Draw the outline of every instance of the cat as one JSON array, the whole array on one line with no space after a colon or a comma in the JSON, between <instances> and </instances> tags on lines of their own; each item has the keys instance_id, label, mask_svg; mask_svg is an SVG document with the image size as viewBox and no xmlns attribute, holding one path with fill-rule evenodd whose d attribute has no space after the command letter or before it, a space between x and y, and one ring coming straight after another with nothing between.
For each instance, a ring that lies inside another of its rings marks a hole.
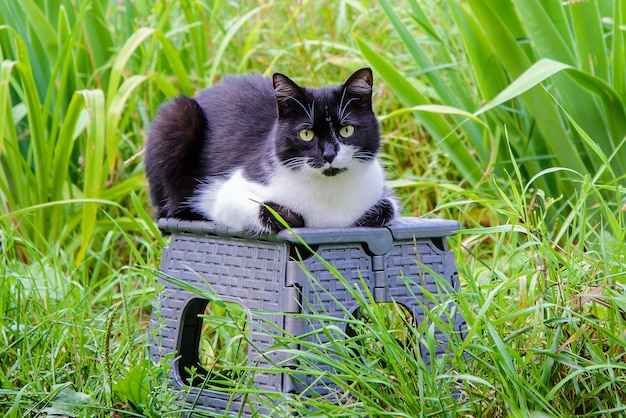
<instances>
[{"instance_id":1,"label":"cat","mask_svg":"<svg viewBox=\"0 0 626 418\"><path fill-rule=\"evenodd\" d=\"M372 108L373 75L370 68L363 68L351 75L344 84L333 87L309 88L301 87L285 75L276 72L271 79L255 75L232 76L209 88L203 90L194 98L180 96L161 106L149 132L144 160L155 217L176 217L186 219L209 219L235 229L257 233L278 232L286 227L273 215L272 210L279 214L290 227L320 227L383 226L389 224L400 212L397 199L385 184L385 176L377 157L380 146L379 124Z\"/></svg>"}]
</instances>

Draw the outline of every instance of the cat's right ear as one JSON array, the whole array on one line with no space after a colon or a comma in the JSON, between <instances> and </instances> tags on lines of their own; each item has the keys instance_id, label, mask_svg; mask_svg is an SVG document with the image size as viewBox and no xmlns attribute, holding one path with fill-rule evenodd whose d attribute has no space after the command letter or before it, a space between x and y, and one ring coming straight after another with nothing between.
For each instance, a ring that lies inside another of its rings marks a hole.
<instances>
[{"instance_id":1,"label":"cat's right ear","mask_svg":"<svg viewBox=\"0 0 626 418\"><path fill-rule=\"evenodd\" d=\"M295 112L306 112L306 95L302 89L298 85L285 75L276 72L273 76L273 83L275 95L277 101L279 116L284 117L291 115Z\"/></svg>"}]
</instances>

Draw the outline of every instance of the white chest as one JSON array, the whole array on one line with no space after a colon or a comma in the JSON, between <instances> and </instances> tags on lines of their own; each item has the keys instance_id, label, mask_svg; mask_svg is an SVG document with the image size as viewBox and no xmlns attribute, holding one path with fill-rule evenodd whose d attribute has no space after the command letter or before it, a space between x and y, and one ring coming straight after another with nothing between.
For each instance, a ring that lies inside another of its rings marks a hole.
<instances>
[{"instance_id":1,"label":"white chest","mask_svg":"<svg viewBox=\"0 0 626 418\"><path fill-rule=\"evenodd\" d=\"M384 174L381 166L376 160L366 164L362 164L336 176L326 177L318 174L295 172L286 168L279 168L268 184L261 184L246 179L241 170L236 171L227 179L213 183L202 189L192 203L193 207L209 218L229 226L240 229L247 228L262 229L259 219L259 204L270 201L286 207L299 214L304 218L307 227L346 227L351 225L381 198L384 188Z\"/></svg>"},{"instance_id":2,"label":"white chest","mask_svg":"<svg viewBox=\"0 0 626 418\"><path fill-rule=\"evenodd\" d=\"M382 169L376 160L366 165L332 177L328 177L279 172L268 188L268 199L292 209L304 217L306 225L310 227L346 227L352 224L382 197L384 186L384 175Z\"/></svg>"}]
</instances>

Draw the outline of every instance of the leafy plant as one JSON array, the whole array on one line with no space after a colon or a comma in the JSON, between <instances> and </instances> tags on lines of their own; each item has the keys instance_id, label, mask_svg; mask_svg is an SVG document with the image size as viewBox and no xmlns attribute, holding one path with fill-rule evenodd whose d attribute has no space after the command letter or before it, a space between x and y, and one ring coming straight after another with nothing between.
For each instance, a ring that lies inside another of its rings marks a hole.
<instances>
[{"instance_id":1,"label":"leafy plant","mask_svg":"<svg viewBox=\"0 0 626 418\"><path fill-rule=\"evenodd\" d=\"M129 370L125 375L112 384L112 390L123 402L127 403L136 411L147 417L162 417L164 406L159 404L158 394L157 390L166 384L166 372L161 366L153 364L149 359L143 359Z\"/></svg>"},{"instance_id":2,"label":"leafy plant","mask_svg":"<svg viewBox=\"0 0 626 418\"><path fill-rule=\"evenodd\" d=\"M71 385L65 384L59 384L52 388L53 397L49 406L47 406L40 411L48 417L87 416L85 413L81 414L84 411L95 406L92 398L88 394L77 392L71 388Z\"/></svg>"},{"instance_id":3,"label":"leafy plant","mask_svg":"<svg viewBox=\"0 0 626 418\"><path fill-rule=\"evenodd\" d=\"M389 0L381 0L381 5L412 60L392 59L375 51L364 38L356 37L359 49L410 111L416 111L421 122L437 144L443 147L467 183L476 185L485 179L485 174L495 169L501 175L503 169L510 172L512 168L503 134L503 128L525 180L555 166L570 169L581 175L595 175L604 170L596 146L607 156L610 163L606 168L613 171L620 182L626 172L626 110L624 80L625 33L622 29L626 14L620 2L604 1L567 2L551 1L546 2L509 0L497 3L480 0L427 3L411 0L407 11L394 8ZM569 194L572 176L566 171L538 177L537 186L553 195ZM563 115L561 106L593 141L586 140ZM404 74L397 67L405 67Z\"/></svg>"},{"instance_id":4,"label":"leafy plant","mask_svg":"<svg viewBox=\"0 0 626 418\"><path fill-rule=\"evenodd\" d=\"M0 125L4 126L0 143L0 191L2 210L0 220L6 224L10 219L39 250L48 242L55 240L77 248L76 263L82 262L92 241L92 235L104 226L96 220L98 204L115 204L132 198L132 193L143 188L143 180L136 170L128 174L116 171L121 165L123 142L117 133L121 123L133 109L128 104L130 94L146 80L146 76L135 76L121 82L122 74L131 55L147 35L145 31L136 32L120 50L109 71L98 75L99 80L94 83L85 76L99 72L104 58L100 52L90 60L81 45L110 49L110 31L103 27L105 9L86 1L75 11L69 3L45 10L57 17L58 27L51 26L52 16L47 16L33 1L27 1L25 8L16 8L13 2L3 3L0 8L5 19L22 25L0 27L3 56L0 77ZM106 86L109 95L103 94ZM30 65L33 60L39 65ZM24 254L30 258L35 254Z\"/></svg>"}]
</instances>

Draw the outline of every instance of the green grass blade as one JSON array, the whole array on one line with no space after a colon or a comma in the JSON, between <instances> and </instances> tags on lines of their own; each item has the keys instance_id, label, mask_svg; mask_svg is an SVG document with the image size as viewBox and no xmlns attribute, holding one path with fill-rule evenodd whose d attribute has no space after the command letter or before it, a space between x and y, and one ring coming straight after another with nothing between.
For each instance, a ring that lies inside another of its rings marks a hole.
<instances>
[{"instance_id":1,"label":"green grass blade","mask_svg":"<svg viewBox=\"0 0 626 418\"><path fill-rule=\"evenodd\" d=\"M519 0L513 0L516 7L515 9L533 41L533 46L539 51L540 57L550 58L556 61L560 61L570 65L576 65L577 59L574 49L574 42L570 34L570 30L562 3L554 1L543 2L540 0L531 0L523 2Z\"/></svg>"},{"instance_id":2,"label":"green grass blade","mask_svg":"<svg viewBox=\"0 0 626 418\"><path fill-rule=\"evenodd\" d=\"M619 97L626 97L626 30L623 29L626 25L626 6L620 1L614 1L613 23L611 47L612 58L611 61L611 83Z\"/></svg>"},{"instance_id":3,"label":"green grass blade","mask_svg":"<svg viewBox=\"0 0 626 418\"><path fill-rule=\"evenodd\" d=\"M141 76L134 77L127 84L126 81L123 91L120 85L123 74L131 57L135 52L155 31L149 28L141 28L133 34L119 51L114 62L111 70L107 93L107 115L112 114L111 119L107 121L108 126L112 128L116 125L123 110L123 106L129 95L145 77ZM106 141L107 151L106 159L109 172L113 172L116 164L118 138L116 130L112 129L106 133L107 137Z\"/></svg>"},{"instance_id":4,"label":"green grass blade","mask_svg":"<svg viewBox=\"0 0 626 418\"><path fill-rule=\"evenodd\" d=\"M5 60L0 63L0 162L4 163L0 165L0 195L2 198L2 209L7 213L19 206L17 204L25 199L24 194L28 194L30 191L28 187L22 187L25 180L29 173L29 170L25 169L26 163L19 152L17 135L13 127L15 123L11 107L10 92L10 83L13 69L15 65L15 61Z\"/></svg>"},{"instance_id":5,"label":"green grass blade","mask_svg":"<svg viewBox=\"0 0 626 418\"><path fill-rule=\"evenodd\" d=\"M609 135L594 136L593 131L589 132L587 127L582 124L582 121L571 115L576 122L602 149L608 155L617 152L617 156L613 162L616 171L626 173L626 150L623 146L618 149L620 143L626 136L626 99L619 96L615 90L600 78L594 76L585 72L574 69L567 69L566 73L580 88L584 88L597 98L602 105L601 111L607 123L606 130ZM569 111L563 103L564 108Z\"/></svg>"},{"instance_id":6,"label":"green grass blade","mask_svg":"<svg viewBox=\"0 0 626 418\"><path fill-rule=\"evenodd\" d=\"M539 85L549 78L561 72L566 71L576 79L590 87L595 87L596 94L608 95L607 103L615 103L612 114L617 117L617 121L625 119L620 116L624 115L624 111L623 106L620 106L619 99L612 93L610 88L605 84L600 85L601 81L574 69L570 65L547 59L542 59L533 65L523 74L491 101L476 112L476 115L481 114L495 107L499 106ZM570 140L559 145L553 144L552 148L559 160L563 165L581 173L588 172Z\"/></svg>"},{"instance_id":7,"label":"green grass blade","mask_svg":"<svg viewBox=\"0 0 626 418\"><path fill-rule=\"evenodd\" d=\"M62 192L66 181L70 164L70 160L77 134L77 129L80 125L80 121L84 104L83 96L79 93L75 93L66 112L57 140L55 142L51 170L51 201L61 200L63 196Z\"/></svg>"},{"instance_id":8,"label":"green grass blade","mask_svg":"<svg viewBox=\"0 0 626 418\"><path fill-rule=\"evenodd\" d=\"M110 100L114 97L120 85L126 67L131 57L140 46L142 46L147 39L155 33L154 29L148 28L140 28L129 38L118 52L112 66L111 72L108 84L108 88L105 96Z\"/></svg>"},{"instance_id":9,"label":"green grass blade","mask_svg":"<svg viewBox=\"0 0 626 418\"><path fill-rule=\"evenodd\" d=\"M118 147L120 140L118 130L121 118L123 113L127 108L127 102L136 89L147 79L147 76L141 75L135 75L124 81L114 96L109 98L109 101L106 114L106 143L107 159L109 172L109 176L112 177L117 163Z\"/></svg>"},{"instance_id":10,"label":"green grass blade","mask_svg":"<svg viewBox=\"0 0 626 418\"><path fill-rule=\"evenodd\" d=\"M420 119L426 128L435 139L445 150L469 183L474 185L479 183L482 175L483 169L469 152L453 129L440 114L427 113L422 115ZM356 42L364 56L372 66L381 76L398 97L407 106L411 107L430 104L428 100L401 74L389 64L387 60L378 54L362 40L358 36L354 35Z\"/></svg>"},{"instance_id":11,"label":"green grass blade","mask_svg":"<svg viewBox=\"0 0 626 418\"><path fill-rule=\"evenodd\" d=\"M557 2L552 1L542 2L539 0L513 0L516 6L516 10L520 18L534 42L532 43L539 51L542 57L549 58L571 65L576 65L576 58L571 48L573 46L565 40L563 36L567 36L570 30L562 31L568 27L565 25L565 16L561 7L554 7L550 8L551 14L549 14L544 7L544 2L554 6Z\"/></svg>"},{"instance_id":12,"label":"green grass blade","mask_svg":"<svg viewBox=\"0 0 626 418\"><path fill-rule=\"evenodd\" d=\"M472 68L484 98L491 99L504 89L508 83L506 75L499 65L499 58L491 46L490 41L484 33L472 15L455 0L450 0L449 3L457 26L462 35L467 53L472 63Z\"/></svg>"},{"instance_id":13,"label":"green grass blade","mask_svg":"<svg viewBox=\"0 0 626 418\"><path fill-rule=\"evenodd\" d=\"M57 33L46 16L33 0L24 0L20 2L25 14L26 21L36 30L31 32L37 37L47 53L48 57L47 61L53 62L57 52L56 44L57 40Z\"/></svg>"},{"instance_id":14,"label":"green grass blade","mask_svg":"<svg viewBox=\"0 0 626 418\"><path fill-rule=\"evenodd\" d=\"M472 109L477 98L475 88L469 88L468 82L474 85L473 74L465 72L465 59L460 57L457 53L462 44L461 40L457 36L453 37L446 36L451 32L457 30L448 8L442 3L436 10L437 25L440 33L422 46L428 50L427 44L430 43L434 50L432 54L435 67L442 66L442 70L437 70L444 78L446 82L444 86L448 86L450 93L458 98L462 105L464 110ZM477 149L485 152L481 139L481 127L469 123L464 129L474 142ZM417 0L410 0L411 10L421 16L426 14ZM426 28L422 26L426 33L430 33ZM423 10L417 12L418 8ZM441 98L443 96L438 92Z\"/></svg>"},{"instance_id":15,"label":"green grass blade","mask_svg":"<svg viewBox=\"0 0 626 418\"><path fill-rule=\"evenodd\" d=\"M180 85L180 89L183 94L191 97L195 95L195 91L190 79L189 73L187 67L182 61L178 52L170 40L166 38L162 32L158 31L154 34L160 41L166 58Z\"/></svg>"},{"instance_id":16,"label":"green grass blade","mask_svg":"<svg viewBox=\"0 0 626 418\"><path fill-rule=\"evenodd\" d=\"M424 73L430 84L438 94L443 104L467 110L472 108L473 101L465 84L467 80L462 80L458 70L449 71L446 75L440 70L433 70L437 67L415 38L415 36L400 19L387 0L380 0L381 6L417 65ZM482 130L471 122L464 126L464 131L473 142L473 146L483 159L487 159L489 151L484 148ZM458 66L451 55L447 45L437 45L436 51L438 62L451 65L453 69ZM425 21L425 14L417 1L412 0L410 3L412 11L416 14L417 20L421 22ZM424 29L428 34L434 29L431 25L427 24ZM456 123L460 123L461 119L452 117ZM441 39L437 35L434 40Z\"/></svg>"},{"instance_id":17,"label":"green grass blade","mask_svg":"<svg viewBox=\"0 0 626 418\"><path fill-rule=\"evenodd\" d=\"M87 43L89 56L93 63L93 68L102 68L109 64L109 60L114 47L113 37L110 29L108 26L107 12L106 8L108 0L92 0L83 4L89 6L89 10L84 17L85 42Z\"/></svg>"},{"instance_id":18,"label":"green grass blade","mask_svg":"<svg viewBox=\"0 0 626 418\"><path fill-rule=\"evenodd\" d=\"M574 46L567 44L556 26L553 22L565 21L565 14L561 7L553 7L551 16L546 13L542 3L538 0L522 1L516 0L517 9L528 30L534 45L541 57L551 59L568 64L574 67L580 66L573 50ZM591 136L604 143L610 141L610 135L606 126L607 121L603 117L602 109L587 91L579 89L570 79L556 76L553 80L557 87L561 103L578 122ZM586 32L577 34L577 40L583 35L587 38L599 37L601 39L603 35L598 21L595 25L590 22ZM599 32L595 34L591 32L595 27ZM601 46L602 55L606 55L603 46ZM586 61L589 57L580 57ZM593 13L588 16L593 18ZM599 20L599 15L595 15Z\"/></svg>"},{"instance_id":19,"label":"green grass blade","mask_svg":"<svg viewBox=\"0 0 626 418\"><path fill-rule=\"evenodd\" d=\"M475 18L466 8L461 6L457 0L448 0L452 15L461 35L465 50L471 63L471 68L483 101L488 101L492 99L509 84L508 76L500 63L500 59L493 48L489 40ZM523 127L519 122L514 114L503 109L495 108L485 115L491 128L487 129L497 132L499 126L506 126L511 137L523 138L525 134ZM481 156L482 161L492 161L500 152L499 141L494 140L490 147L486 147L490 154Z\"/></svg>"},{"instance_id":20,"label":"green grass blade","mask_svg":"<svg viewBox=\"0 0 626 418\"><path fill-rule=\"evenodd\" d=\"M476 111L474 114L479 115L499 106L527 92L533 88L538 86L550 77L566 69L572 68L570 65L547 59L542 59L533 65L524 73L510 84L489 102Z\"/></svg>"},{"instance_id":21,"label":"green grass blade","mask_svg":"<svg viewBox=\"0 0 626 418\"><path fill-rule=\"evenodd\" d=\"M428 69L434 67L433 63L417 42L414 35L409 30L402 22L393 9L388 0L380 0L380 3L387 16L394 27L403 43L413 58L418 67L422 69ZM461 102L456 94L452 92L439 72L431 71L427 71L425 74L433 88L439 93L443 102L453 107L463 108L471 104ZM420 7L417 3L413 7Z\"/></svg>"},{"instance_id":22,"label":"green grass blade","mask_svg":"<svg viewBox=\"0 0 626 418\"><path fill-rule=\"evenodd\" d=\"M177 87L160 74L156 74L151 76L150 77L151 81L167 96L165 97L171 98L175 97L180 93Z\"/></svg>"},{"instance_id":23,"label":"green grass blade","mask_svg":"<svg viewBox=\"0 0 626 418\"><path fill-rule=\"evenodd\" d=\"M76 45L81 42L82 28L81 24L85 15L88 11L87 2L78 11L73 26L70 22L65 7L60 7L57 36L60 47L58 51L51 75L51 79L59 80L57 82L49 83L43 108L51 110L44 114L46 125L50 124L49 135L52 139L57 137L59 126L63 118L63 114L72 99L74 91L82 87L77 63Z\"/></svg>"},{"instance_id":24,"label":"green grass blade","mask_svg":"<svg viewBox=\"0 0 626 418\"><path fill-rule=\"evenodd\" d=\"M36 62L42 63L29 69L30 71L39 95L43 95L47 87L47 81L49 78L48 53L45 47L54 41L50 39L42 39L35 34L32 34L32 28L27 18L29 11L18 2L0 2L0 22L5 21L8 26L12 28L14 36L22 40L26 45L23 47L14 43L7 49L14 52L13 58L17 59L18 55L22 54L21 49L24 48L29 56ZM34 20L38 20L38 16L33 16ZM19 61L24 60L20 57Z\"/></svg>"},{"instance_id":25,"label":"green grass blade","mask_svg":"<svg viewBox=\"0 0 626 418\"><path fill-rule=\"evenodd\" d=\"M208 74L208 80L211 84L216 78L219 66L222 64L222 60L226 49L233 38L239 31L243 25L249 21L253 16L269 8L272 5L262 5L255 8L246 13L234 22L228 29L215 52Z\"/></svg>"},{"instance_id":26,"label":"green grass blade","mask_svg":"<svg viewBox=\"0 0 626 418\"><path fill-rule=\"evenodd\" d=\"M475 115L479 115L505 103L539 85L551 77L564 71L580 87L584 88L598 97L605 106L604 111L612 126L612 137L617 139L626 136L626 107L611 87L600 79L578 70L566 64L547 59L542 59L536 63L526 72L512 83L496 97L476 112ZM576 160L570 160L569 156L575 151L566 149L566 145L562 143L563 149L558 154L559 160L566 164L575 164ZM602 141L602 139L594 138L605 152L609 154L616 151L617 143ZM620 150L618 156L614 161L617 170L624 170L622 161L626 161L626 150ZM575 166L565 165L576 170L580 170ZM585 173L586 169L578 172Z\"/></svg>"},{"instance_id":27,"label":"green grass blade","mask_svg":"<svg viewBox=\"0 0 626 418\"><path fill-rule=\"evenodd\" d=\"M95 199L99 198L103 184L103 175L105 158L104 154L106 137L105 132L106 111L104 95L101 90L84 90L79 93L84 97L86 109L89 113L89 122L87 126L87 137L85 147L85 162L83 195L85 199ZM83 204L82 217L82 236L81 246L76 258L76 265L81 263L91 242L96 223L97 205L91 202Z\"/></svg>"},{"instance_id":28,"label":"green grass blade","mask_svg":"<svg viewBox=\"0 0 626 418\"><path fill-rule=\"evenodd\" d=\"M0 139L0 155L2 155L4 148L4 143L5 135L9 135L9 132L13 132L9 127L13 125L9 123L8 116L11 111L10 104L10 87L11 75L15 62L8 60L0 62Z\"/></svg>"},{"instance_id":29,"label":"green grass blade","mask_svg":"<svg viewBox=\"0 0 626 418\"><path fill-rule=\"evenodd\" d=\"M585 172L586 168L578 152L575 148L554 103L549 95L541 88L534 88L529 90L521 98L525 112L535 120L541 134L532 136L529 143L514 144L517 155L541 155L543 147L547 146L551 154L563 156L564 160L556 164L565 165L579 172ZM482 0L470 0L470 4L478 20L510 76L520 78L533 64L508 28L507 22L492 9L492 4ZM532 160L527 163L529 172L534 174L545 168L538 160ZM559 194L560 182L554 181L546 184L551 193ZM512 87L507 87L508 91L519 89L520 80L516 80L518 84ZM539 69L535 69L531 74L538 75ZM524 78L530 77L527 73ZM494 97L493 103L497 101ZM545 68L540 70L549 70Z\"/></svg>"},{"instance_id":30,"label":"green grass blade","mask_svg":"<svg viewBox=\"0 0 626 418\"><path fill-rule=\"evenodd\" d=\"M596 173L596 177L600 177L601 174L604 169L608 170L610 174L612 179L616 179L616 175L612 168L611 164L607 156L597 142L592 139L582 128L570 114L563 108L565 115L574 128L583 139L589 149L599 157L603 164L603 167L599 168L598 172ZM617 163L621 163L618 160Z\"/></svg>"},{"instance_id":31,"label":"green grass blade","mask_svg":"<svg viewBox=\"0 0 626 418\"><path fill-rule=\"evenodd\" d=\"M191 46L193 57L191 64L194 65L195 72L197 77L204 75L206 66L208 65L208 50L203 33L206 33L205 21L205 17L202 11L203 8L197 0L181 0L180 5L186 20L190 26L189 30L191 41ZM213 83L213 79L209 79L209 83Z\"/></svg>"},{"instance_id":32,"label":"green grass blade","mask_svg":"<svg viewBox=\"0 0 626 418\"><path fill-rule=\"evenodd\" d=\"M28 52L21 38L15 38L18 52L19 59L15 66L22 88L21 96L26 105L28 116L29 136L29 146L32 158L32 163L34 167L34 173L37 178L36 191L36 202L42 202L47 201L49 181L47 169L47 164L50 148L45 133L41 103L28 56Z\"/></svg>"},{"instance_id":33,"label":"green grass blade","mask_svg":"<svg viewBox=\"0 0 626 418\"><path fill-rule=\"evenodd\" d=\"M602 20L597 0L591 0L584 2L576 2L569 5L571 9L573 28L576 38L576 43L574 44L577 49L579 66L581 70L598 77L608 83L610 82L608 66L609 67L606 50L607 46L604 37L602 25Z\"/></svg>"},{"instance_id":34,"label":"green grass blade","mask_svg":"<svg viewBox=\"0 0 626 418\"><path fill-rule=\"evenodd\" d=\"M418 2L414 0L410 0L409 4L411 8L412 14L411 16L422 29L432 38L437 42L444 43L444 39L442 39L439 35L435 25L431 22L429 17L426 14L423 9ZM387 12L388 6L383 8L384 12L389 16Z\"/></svg>"}]
</instances>

